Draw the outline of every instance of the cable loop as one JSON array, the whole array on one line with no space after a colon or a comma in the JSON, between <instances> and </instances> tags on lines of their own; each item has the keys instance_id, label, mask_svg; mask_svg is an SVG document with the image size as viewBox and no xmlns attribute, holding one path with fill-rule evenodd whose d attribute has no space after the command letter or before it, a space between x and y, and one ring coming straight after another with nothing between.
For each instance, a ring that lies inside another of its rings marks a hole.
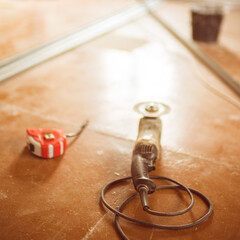
<instances>
[{"instance_id":1,"label":"cable loop","mask_svg":"<svg viewBox=\"0 0 240 240\"><path fill-rule=\"evenodd\" d=\"M121 237L126 240L129 240L123 231L120 225L119 220L119 216L129 221L143 225L149 227L153 227L158 229L177 230L189 228L197 225L201 223L207 219L212 213L213 209L212 204L208 198L204 195L198 191L187 187L180 183L170 178L165 177L161 176L150 176L151 179L165 180L177 184L175 185L157 186L156 191L167 189L179 189L187 192L190 197L191 201L188 207L183 210L176 212L159 212L146 208L145 211L150 214L160 216L177 216L186 213L192 209L194 203L194 199L193 194L195 194L201 198L208 207L208 211L202 216L198 219L192 222L181 225L164 225L156 224L144 221L130 217L122 213L127 204L139 195L139 193L133 194L122 203L118 210L112 207L105 199L105 195L109 188L115 185L132 179L131 177L122 178L111 182L104 186L101 192L101 200L104 205L111 211L115 214L115 224L118 231Z\"/></svg>"}]
</instances>

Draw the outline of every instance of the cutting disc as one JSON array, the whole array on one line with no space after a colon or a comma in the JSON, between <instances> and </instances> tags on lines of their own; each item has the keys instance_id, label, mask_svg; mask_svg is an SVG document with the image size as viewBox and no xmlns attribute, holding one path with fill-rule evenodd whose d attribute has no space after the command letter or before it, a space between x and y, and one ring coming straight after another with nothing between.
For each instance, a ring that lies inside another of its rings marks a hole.
<instances>
[{"instance_id":1,"label":"cutting disc","mask_svg":"<svg viewBox=\"0 0 240 240\"><path fill-rule=\"evenodd\" d=\"M159 117L163 115L168 113L170 111L170 107L168 105L158 102L143 102L139 103L134 106L134 110L138 113L142 114L145 117L149 117L154 118Z\"/></svg>"}]
</instances>

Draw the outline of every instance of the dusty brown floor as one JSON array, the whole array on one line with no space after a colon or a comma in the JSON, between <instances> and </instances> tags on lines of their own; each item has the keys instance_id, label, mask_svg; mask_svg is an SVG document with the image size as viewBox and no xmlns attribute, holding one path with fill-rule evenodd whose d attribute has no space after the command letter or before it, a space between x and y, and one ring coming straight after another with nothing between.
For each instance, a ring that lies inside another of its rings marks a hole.
<instances>
[{"instance_id":1,"label":"dusty brown floor","mask_svg":"<svg viewBox=\"0 0 240 240\"><path fill-rule=\"evenodd\" d=\"M188 51L157 23L151 17L146 16L105 36L18 75L2 83L0 87L0 234L0 240L81 239L85 240L96 239L119 239L113 225L113 215L104 209L99 203L99 196L101 189L107 182L130 175L131 153L137 133L137 127L140 116L132 110L133 105L142 101L161 101L171 106L171 112L163 117L162 152L155 174L171 177L190 187L198 189L210 198L214 207L214 212L209 220L194 228L176 231L159 230L144 228L124 221L120 221L130 239L170 239L191 240L203 239L236 240L240 238L239 226L240 222L239 186L240 180L240 110L210 90L202 81L206 81L237 101L239 100L222 82L195 59ZM68 140L69 147L63 156L50 160L43 160L31 155L25 147L26 128L59 128L66 132L71 132L77 129L86 119L90 119L90 125L81 136L74 140ZM172 219L150 217L143 214L138 198L126 210L127 214L158 223L174 224L195 219L205 212L205 207L200 200L196 198L196 206L190 214ZM175 210L184 206L171 190L164 193L157 193L151 196L151 204L157 210ZM133 190L131 183L111 191L107 198L117 207ZM215 44L215 54L222 48ZM119 1L119 8L128 1ZM10 48L2 45L7 53ZM237 54L228 49L237 58Z\"/></svg>"}]
</instances>

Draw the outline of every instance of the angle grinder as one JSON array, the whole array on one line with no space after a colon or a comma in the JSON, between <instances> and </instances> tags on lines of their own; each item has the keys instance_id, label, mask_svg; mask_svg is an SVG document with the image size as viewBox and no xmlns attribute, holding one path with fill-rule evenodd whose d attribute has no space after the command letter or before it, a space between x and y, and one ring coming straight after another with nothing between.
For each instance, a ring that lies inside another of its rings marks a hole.
<instances>
[{"instance_id":1,"label":"angle grinder","mask_svg":"<svg viewBox=\"0 0 240 240\"><path fill-rule=\"evenodd\" d=\"M143 115L139 122L138 134L132 155L131 170L131 177L129 177L118 179L109 183L104 186L101 192L101 201L107 208L115 214L115 226L122 239L128 240L128 238L120 226L119 219L121 217L127 220L144 226L157 228L158 229L177 230L189 228L200 224L211 216L213 209L211 201L203 194L196 190L187 187L175 180L164 176L155 176L149 175L149 172L155 169L157 160L160 152L160 143L162 124L160 117L161 116L169 112L170 108L166 104L155 102L145 102L135 105L134 110ZM196 195L203 200L207 207L207 212L198 219L192 222L178 225L165 225L152 223L133 218L124 214L123 211L128 204L135 198L140 195L141 205L142 203L142 209L151 215L173 217L186 213L192 209L194 204L194 195ZM165 189L173 189L185 191L188 195L190 199L190 203L185 209L175 212L160 212L150 209L148 202L148 195L160 190L164 190ZM136 192L122 203L119 208L114 208L106 201L105 196L108 191L112 188L117 187L118 184L126 181L132 181ZM154 180L164 180L164 183L168 183L168 185L157 186Z\"/></svg>"}]
</instances>

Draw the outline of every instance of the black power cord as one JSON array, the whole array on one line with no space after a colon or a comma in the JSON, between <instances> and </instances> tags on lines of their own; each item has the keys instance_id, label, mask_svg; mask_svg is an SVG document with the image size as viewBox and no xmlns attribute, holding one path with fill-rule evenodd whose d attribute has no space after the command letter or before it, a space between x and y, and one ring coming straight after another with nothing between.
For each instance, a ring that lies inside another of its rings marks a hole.
<instances>
[{"instance_id":1,"label":"black power cord","mask_svg":"<svg viewBox=\"0 0 240 240\"><path fill-rule=\"evenodd\" d=\"M187 187L180 183L172 179L166 177L160 176L150 176L151 180L152 179L164 180L168 182L174 183L176 185L168 185L160 186L156 187L156 191L166 189L179 189L187 192L191 200L189 206L183 210L176 212L157 212L150 209L147 205L143 208L146 212L153 215L162 216L175 216L183 214L191 210L194 203L194 199L193 194L195 194L203 200L209 210L201 217L195 221L186 224L180 225L164 225L156 224L136 219L130 217L122 213L127 204L140 195L137 193L132 195L124 201L118 209L113 208L106 200L105 197L106 192L108 191L110 187L113 187L118 184L132 179L132 177L128 177L116 180L111 182L104 186L101 192L101 200L104 205L111 211L115 214L115 225L121 237L125 240L130 240L123 231L120 225L119 220L119 216L129 221L148 227L153 227L158 229L177 230L189 228L197 225L201 223L207 219L211 214L213 210L212 204L208 198L204 195L198 191Z\"/></svg>"}]
</instances>

